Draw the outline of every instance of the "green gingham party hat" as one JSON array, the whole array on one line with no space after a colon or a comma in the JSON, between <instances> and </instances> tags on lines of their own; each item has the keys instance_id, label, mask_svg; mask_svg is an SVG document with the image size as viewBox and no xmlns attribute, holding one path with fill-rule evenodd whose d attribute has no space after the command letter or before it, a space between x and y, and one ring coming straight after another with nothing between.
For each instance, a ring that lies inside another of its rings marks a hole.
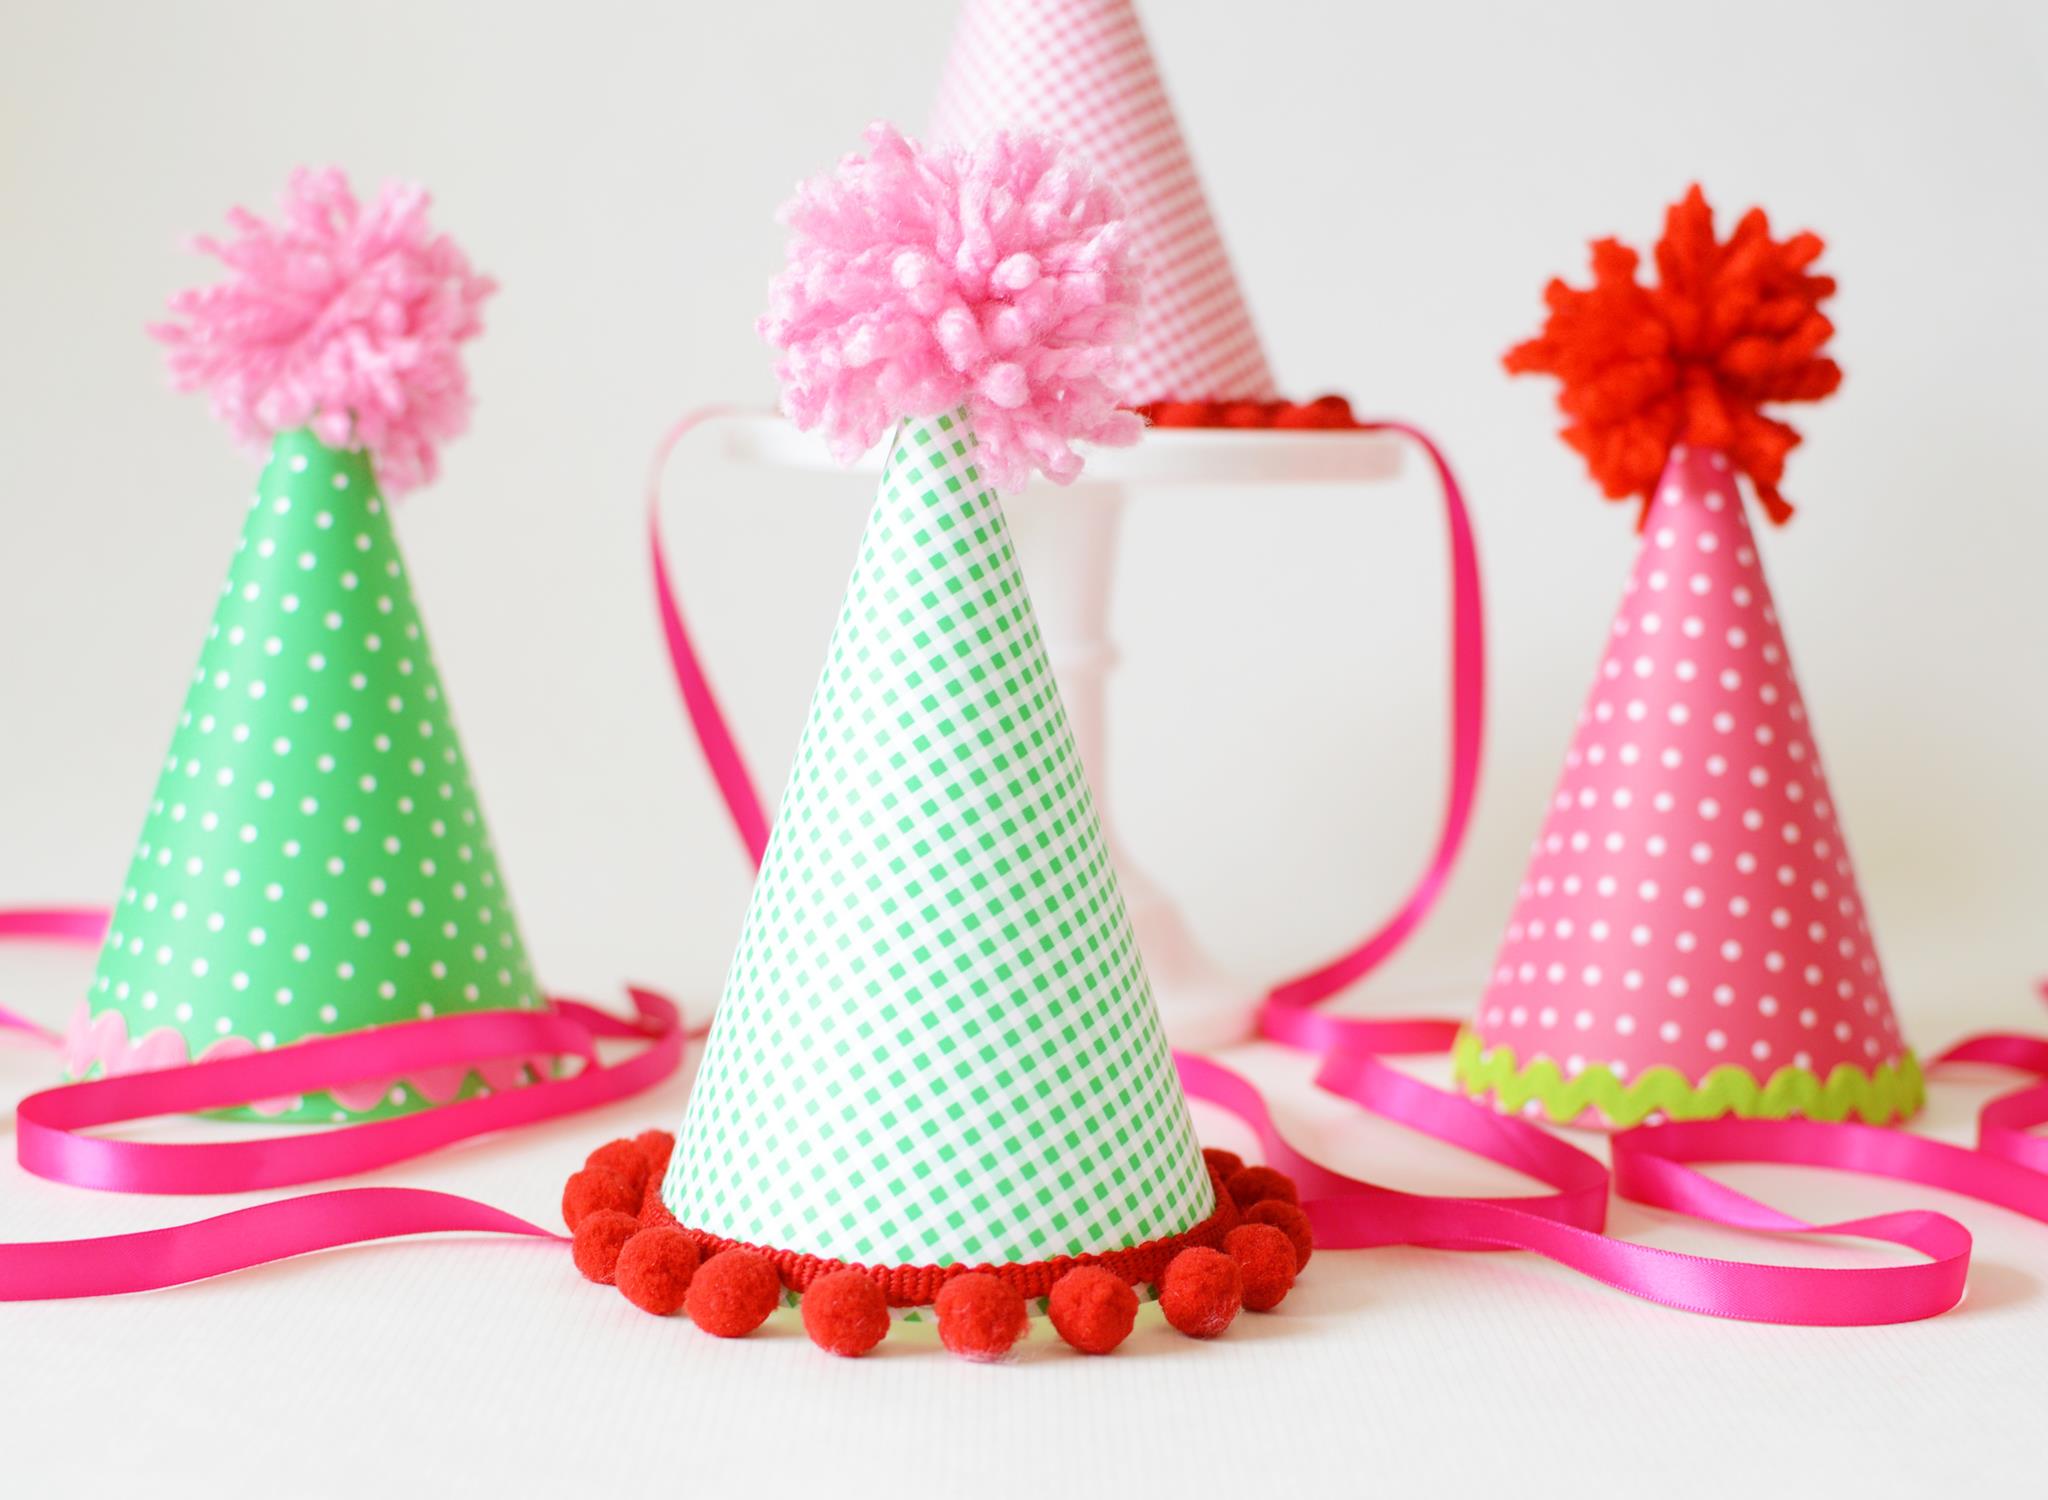
<instances>
[{"instance_id":1,"label":"green gingham party hat","mask_svg":"<svg viewBox=\"0 0 2048 1500\"><path fill-rule=\"evenodd\" d=\"M259 1050L322 1034L475 1009L539 1008L544 1002L515 919L400 554L377 470L398 487L432 475L436 442L464 425L468 397L455 347L477 329L476 306L490 289L447 239L429 235L418 190L391 188L364 210L335 172L296 175L277 227L237 211L238 240L202 243L237 273L230 281L173 299L183 322L160 328L180 387L205 387L242 436L275 435L87 995L70 1035L69 1070L77 1078ZM530 1065L514 1061L264 1103L257 1112L309 1120L388 1115L530 1077Z\"/></svg>"},{"instance_id":2,"label":"green gingham party hat","mask_svg":"<svg viewBox=\"0 0 2048 1500\"><path fill-rule=\"evenodd\" d=\"M785 406L800 426L824 425L837 452L854 455L889 437L885 468L660 1198L679 1226L708 1240L891 1270L1094 1256L1186 1235L1216 1212L1213 1192L997 493L1037 470L1064 482L1081 466L1067 439L1131 442L1138 423L1116 406L1116 345L1130 336L1137 275L1113 194L1047 136L996 136L975 149L931 153L876 125L868 154L805 186L790 206L791 264L775 285L762 331L781 348Z\"/></svg>"},{"instance_id":3,"label":"green gingham party hat","mask_svg":"<svg viewBox=\"0 0 2048 1500\"><path fill-rule=\"evenodd\" d=\"M999 500L978 471L966 410L904 423L896 436L830 645L663 1192L678 1222L723 1239L869 1265L1030 1262L1130 1246L1186 1232L1212 1212L1211 1188Z\"/></svg>"}]
</instances>

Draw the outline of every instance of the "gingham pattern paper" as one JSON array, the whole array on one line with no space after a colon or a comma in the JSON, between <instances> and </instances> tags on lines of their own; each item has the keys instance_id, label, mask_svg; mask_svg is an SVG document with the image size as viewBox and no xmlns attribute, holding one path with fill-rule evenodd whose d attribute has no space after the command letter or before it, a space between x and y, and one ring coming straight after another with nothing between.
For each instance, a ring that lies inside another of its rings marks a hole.
<instances>
[{"instance_id":1,"label":"gingham pattern paper","mask_svg":"<svg viewBox=\"0 0 2048 1500\"><path fill-rule=\"evenodd\" d=\"M1269 400L1275 395L1274 380L1131 0L968 0L963 7L931 123L933 141L969 144L997 127L1028 127L1050 131L1085 153L1124 196L1133 242L1147 275L1142 323L1129 363L1130 399L1135 403L1169 400Z\"/></svg>"},{"instance_id":2,"label":"gingham pattern paper","mask_svg":"<svg viewBox=\"0 0 2048 1500\"><path fill-rule=\"evenodd\" d=\"M1026 1262L1126 1247L1190 1229L1214 1209L1208 1179L998 497L981 483L965 414L906 422L897 436L802 736L662 1195L682 1224L748 1243L872 1265Z\"/></svg>"}]
</instances>

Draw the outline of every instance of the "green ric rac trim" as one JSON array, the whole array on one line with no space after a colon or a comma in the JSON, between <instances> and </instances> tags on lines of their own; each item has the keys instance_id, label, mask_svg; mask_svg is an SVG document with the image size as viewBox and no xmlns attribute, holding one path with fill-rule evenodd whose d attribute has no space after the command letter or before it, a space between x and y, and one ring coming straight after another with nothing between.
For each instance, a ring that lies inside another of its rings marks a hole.
<instances>
[{"instance_id":1,"label":"green ric rac trim","mask_svg":"<svg viewBox=\"0 0 2048 1500\"><path fill-rule=\"evenodd\" d=\"M1729 1115L1768 1118L1800 1117L1833 1122L1856 1116L1877 1126L1913 1115L1924 1101L1924 1079L1917 1058L1909 1051L1871 1071L1841 1062L1824 1079L1810 1068L1783 1066L1763 1082L1739 1065L1718 1066L1696 1084L1670 1066L1653 1066L1625 1084L1606 1064L1591 1064L1569 1079L1552 1058L1538 1057L1521 1067L1509 1046L1487 1049L1475 1031L1462 1030L1453 1048L1454 1076L1472 1095L1492 1094L1502 1110L1518 1113L1535 1100L1553 1123L1568 1124L1593 1110L1618 1127L1634 1126L1657 1112L1675 1120L1697 1120Z\"/></svg>"}]
</instances>

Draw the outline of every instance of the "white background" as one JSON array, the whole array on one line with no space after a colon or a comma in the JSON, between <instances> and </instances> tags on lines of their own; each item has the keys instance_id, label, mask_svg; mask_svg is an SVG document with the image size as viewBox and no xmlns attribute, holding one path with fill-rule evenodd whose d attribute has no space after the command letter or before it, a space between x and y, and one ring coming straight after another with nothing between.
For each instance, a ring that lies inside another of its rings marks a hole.
<instances>
[{"instance_id":1,"label":"white background","mask_svg":"<svg viewBox=\"0 0 2048 1500\"><path fill-rule=\"evenodd\" d=\"M402 507L404 542L537 961L557 989L608 996L629 976L709 1005L746 897L747 873L683 727L652 622L637 501L652 440L686 405L772 397L751 319L780 253L774 206L878 115L921 126L951 23L939 0L642 5L3 4L0 19L0 902L107 899L123 870L253 475L195 400L170 396L142 327L172 290L212 274L179 244L239 201L261 210L300 161L429 183L439 218L504 285L472 360L478 415L436 486ZM1845 388L1801 425L1785 488L1802 514L1764 547L1906 1025L1925 1052L1973 1026L2030 1024L2048 870L2039 438L2044 376L2048 12L2038 5L1153 3L1148 26L1283 387L1418 419L1443 438L1468 485L1489 567L1491 759L1469 852L1437 917L1363 1005L1461 1010L1474 999L1631 555L1631 529L1554 437L1550 387L1501 375L1499 351L1536 327L1546 277L1581 277L1592 234L1654 240L1662 206L1697 177L1727 214L1756 202L1829 238ZM1284 1313L1197 1348L1153 1326L1104 1363L1041 1349L1019 1369L974 1371L907 1340L869 1368L825 1361L795 1331L725 1349L576 1283L560 1253L536 1246L379 1246L146 1299L0 1311L0 1491L251 1490L353 1495L504 1478L515 1493L582 1476L614 1486L1008 1492L1277 1481L1276 1453L1341 1489L1726 1492L1783 1486L1898 1494L1968 1475L2017 1493L2048 1365L2048 1230L1972 1206L1980 1259L1966 1307L1931 1326L1841 1334L1725 1326L1636 1304L1531 1261L1396 1251L1321 1258ZM1269 976L1336 951L1397 897L1429 842L1440 770L1442 585L1434 494L1419 465L1375 490L1139 498L1116 613L1125 653L1105 780L1130 843L1230 963ZM864 482L696 467L696 504L676 504L677 562L724 696L772 791L796 734L867 499ZM681 1088L393 1174L548 1218L559 1179L606 1134L680 1116ZM1335 1162L1429 1190L1513 1186L1309 1099L1296 1060L1257 1058ZM0 1168L0 1237L62 1237L180 1221L202 1204L98 1197L32 1180ZM1 1002L58 1023L85 982L85 959L6 956ZM1813 1214L1937 1197L1756 1171L1729 1175ZM1736 1254L1764 1248L1617 1210L1623 1233ZM1927 1128L1959 1138L1983 1081L1939 1085ZM0 1086L11 1099L47 1079L46 1057L0 1046Z\"/></svg>"}]
</instances>

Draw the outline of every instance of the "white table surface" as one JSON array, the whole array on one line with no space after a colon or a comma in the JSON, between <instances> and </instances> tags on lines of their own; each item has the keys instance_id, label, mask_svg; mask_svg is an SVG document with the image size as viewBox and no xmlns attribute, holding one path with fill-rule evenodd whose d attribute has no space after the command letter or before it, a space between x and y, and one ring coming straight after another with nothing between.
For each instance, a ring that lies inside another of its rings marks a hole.
<instances>
[{"instance_id":1,"label":"white table surface","mask_svg":"<svg viewBox=\"0 0 2048 1500\"><path fill-rule=\"evenodd\" d=\"M1128 1345L1108 1360L1075 1356L1039 1325L1015 1364L977 1368L944 1355L928 1332L898 1328L876 1356L855 1364L821 1355L786 1312L748 1341L716 1345L681 1319L655 1320L576 1276L564 1245L461 1237L354 1247L159 1294L0 1309L7 1494L477 1493L490 1481L513 1493L867 1494L1254 1493L1320 1479L1332 1493L1589 1493L1653 1475L1656 1495L2026 1493L2048 1367L2048 1228L1974 1205L1950 1203L1978 1233L1977 1262L1964 1306L1925 1325L1833 1331L1724 1324L1631 1301L1529 1256L1396 1250L1321 1254L1278 1314L1245 1317L1213 1345L1180 1339L1149 1308ZM682 1079L597 1114L455 1149L374 1178L462 1192L551 1223L561 1180L600 1139L680 1118ZM1302 1142L1334 1163L1412 1189L1516 1191L1515 1178L1376 1124L1306 1089L1304 1064L1269 1048L1240 1054L1280 1095ZM0 1167L0 1238L56 1238L155 1227L257 1199L143 1200L42 1183L9 1162ZM1787 1169L1729 1169L1727 1179L1811 1215L1838 1216L1942 1196ZM1616 1232L1672 1247L1840 1264L1876 1263L1876 1250L1747 1240L1617 1204ZM83 955L0 955L12 1000L68 1002L88 966ZM1990 1078L1936 1083L1923 1130L1960 1140ZM1946 998L1947 1024L2015 1020L2014 998L1991 984ZM0 1052L0 1089L17 1096L46 1080L48 1057L13 1045ZM166 1122L153 1133L226 1134L245 1127ZM1227 1121L1202 1114L1205 1139L1236 1144Z\"/></svg>"}]
</instances>

